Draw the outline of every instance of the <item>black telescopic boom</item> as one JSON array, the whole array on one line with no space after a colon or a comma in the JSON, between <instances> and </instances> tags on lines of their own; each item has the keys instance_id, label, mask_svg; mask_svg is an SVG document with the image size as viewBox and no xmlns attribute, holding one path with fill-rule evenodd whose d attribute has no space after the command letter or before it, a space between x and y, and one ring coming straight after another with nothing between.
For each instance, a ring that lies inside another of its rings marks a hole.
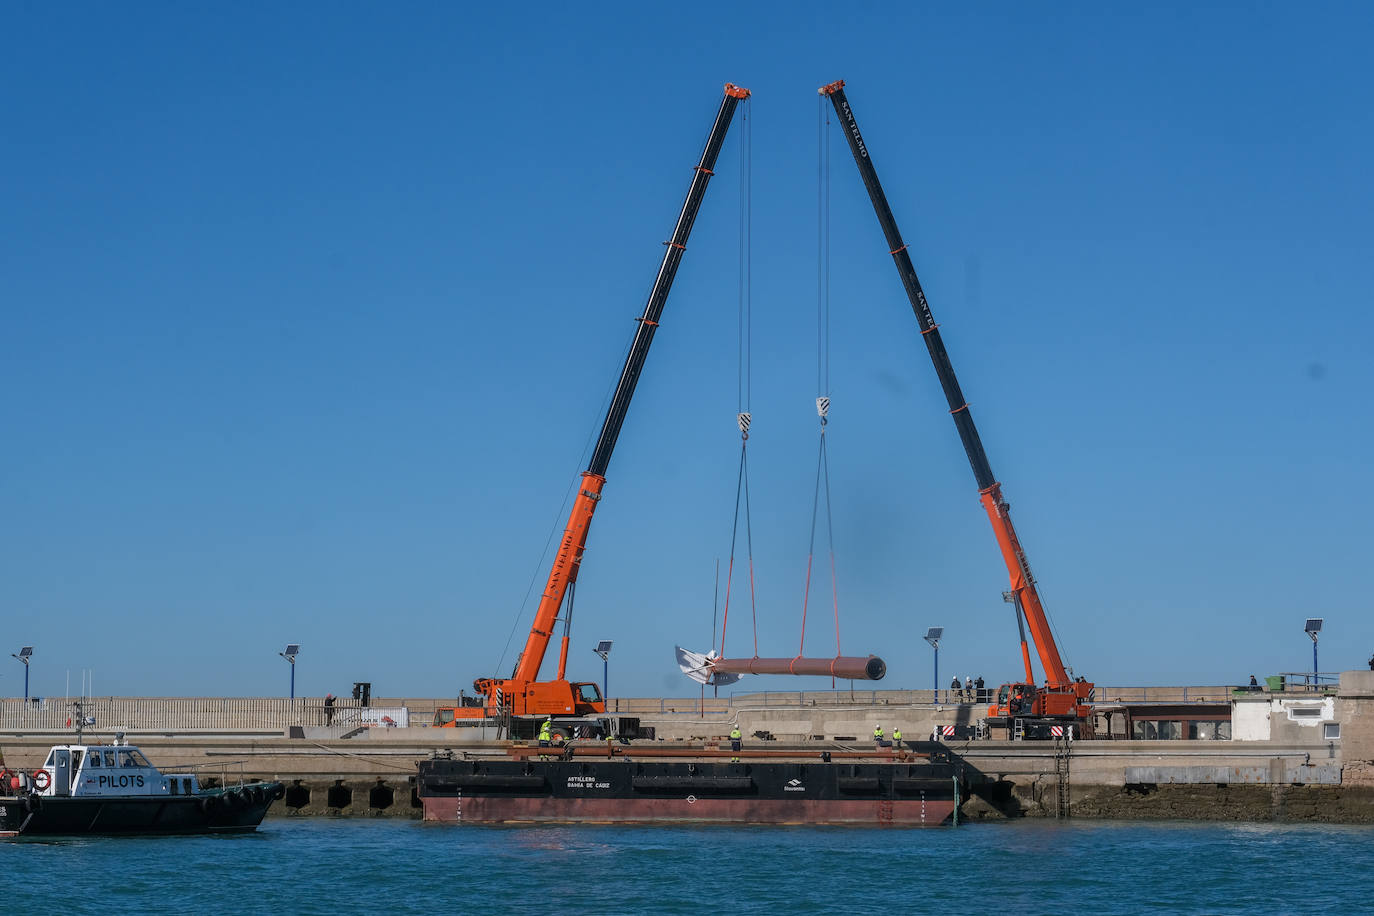
<instances>
[{"instance_id":1,"label":"black telescopic boom","mask_svg":"<svg viewBox=\"0 0 1374 916\"><path fill-rule=\"evenodd\" d=\"M992 487L996 482L966 401L962 393L925 295L884 193L840 81L822 88L820 92L829 96L840 121L894 259L948 403L980 492Z\"/></svg>"},{"instance_id":2,"label":"black telescopic boom","mask_svg":"<svg viewBox=\"0 0 1374 916\"><path fill-rule=\"evenodd\" d=\"M749 91L727 83L723 100L695 171L694 177L664 256L629 352L588 468L589 473L604 476L660 318L716 162L734 113L740 101L749 97Z\"/></svg>"}]
</instances>

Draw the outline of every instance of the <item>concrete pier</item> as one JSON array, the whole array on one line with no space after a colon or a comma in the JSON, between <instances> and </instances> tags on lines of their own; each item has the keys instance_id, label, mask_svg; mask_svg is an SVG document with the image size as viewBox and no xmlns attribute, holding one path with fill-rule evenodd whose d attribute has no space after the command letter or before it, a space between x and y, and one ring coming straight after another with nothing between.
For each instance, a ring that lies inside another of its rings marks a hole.
<instances>
[{"instance_id":1,"label":"concrete pier","mask_svg":"<svg viewBox=\"0 0 1374 916\"><path fill-rule=\"evenodd\" d=\"M1032 816L1137 817L1374 822L1374 671L1343 672L1339 685L1324 690L1232 692L1230 688L1149 688L1173 710L1182 692L1214 706L1220 701L1230 706L1230 738L1211 730L1205 740L1110 740L1010 741L951 739L945 743L963 761L970 790L963 818ZM417 762L439 751L471 756L506 753L491 730L341 725L306 724L252 721L253 702L274 703L287 717L315 709L300 702L197 699L201 707L219 712L234 707L235 725L180 727L166 718L158 728L120 727L163 771L194 770L205 781L282 780L288 796L272 808L275 816L419 817L412 780ZM767 697L754 705L736 696L728 706L705 708L688 700L624 700L655 733L654 747L721 742L737 724L749 748L792 751L803 760L827 750L874 748L873 727L900 728L907 740L926 740L949 725L967 731L986 712L983 704L918 702L912 691L863 691L864 702L804 701ZM0 706L0 747L10 768L37 769L51 745L72 734L4 701ZM103 722L96 701L97 727L86 734L112 737L116 729L106 725L123 702L156 711L157 700L108 698ZM449 701L404 701L411 722L427 721L428 711Z\"/></svg>"}]
</instances>

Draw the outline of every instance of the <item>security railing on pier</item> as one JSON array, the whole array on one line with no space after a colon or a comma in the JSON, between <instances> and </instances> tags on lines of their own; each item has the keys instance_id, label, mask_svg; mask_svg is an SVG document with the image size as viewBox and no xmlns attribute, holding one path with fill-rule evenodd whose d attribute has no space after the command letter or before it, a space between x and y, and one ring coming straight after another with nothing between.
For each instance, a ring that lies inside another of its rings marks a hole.
<instances>
[{"instance_id":1,"label":"security railing on pier","mask_svg":"<svg viewBox=\"0 0 1374 916\"><path fill-rule=\"evenodd\" d=\"M215 730L282 731L292 726L315 727L362 720L358 702L341 700L327 707L324 698L241 698L95 697L81 699L83 714L97 731ZM71 700L59 698L34 699L26 702L22 699L0 699L0 727L5 730L62 731L74 729L76 716Z\"/></svg>"},{"instance_id":2,"label":"security railing on pier","mask_svg":"<svg viewBox=\"0 0 1374 916\"><path fill-rule=\"evenodd\" d=\"M1314 672L1285 672L1277 675L1277 689L1284 691L1306 691L1327 692L1334 691L1339 688L1340 674L1335 672L1322 673Z\"/></svg>"},{"instance_id":3,"label":"security railing on pier","mask_svg":"<svg viewBox=\"0 0 1374 916\"><path fill-rule=\"evenodd\" d=\"M283 731L294 726L311 728L428 725L437 707L454 705L454 699L415 698L377 699L365 711L358 701L341 699L328 706L324 698L96 697L83 700L84 715L94 719L96 732L169 730L252 731ZM986 705L994 699L996 688L987 686L982 690L864 690L739 692L724 696L661 698L610 697L609 712L641 717L666 716L730 717L739 708L783 708L930 705ZM0 729L7 731L63 731L73 728L71 701L59 697L39 700L0 699ZM1166 687L1096 687L1095 698L1098 703L1184 703L1229 701L1236 686Z\"/></svg>"},{"instance_id":4,"label":"security railing on pier","mask_svg":"<svg viewBox=\"0 0 1374 916\"><path fill-rule=\"evenodd\" d=\"M981 688L909 690L769 691L733 694L720 697L638 698L609 698L610 711L626 715L728 715L740 707L831 707L925 705L987 705L995 699L996 687ZM1095 687L1094 700L1100 703L1191 703L1228 702L1235 686L1213 686L1149 687Z\"/></svg>"}]
</instances>

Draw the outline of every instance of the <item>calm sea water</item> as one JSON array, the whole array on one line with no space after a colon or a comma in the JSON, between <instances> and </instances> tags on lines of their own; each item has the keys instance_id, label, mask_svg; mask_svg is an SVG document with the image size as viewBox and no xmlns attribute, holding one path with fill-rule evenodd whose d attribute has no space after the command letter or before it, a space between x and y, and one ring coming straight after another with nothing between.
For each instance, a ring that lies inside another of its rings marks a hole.
<instances>
[{"instance_id":1,"label":"calm sea water","mask_svg":"<svg viewBox=\"0 0 1374 916\"><path fill-rule=\"evenodd\" d=\"M0 912L22 914L240 913L244 914L437 913L817 913L880 908L889 912L1044 913L1069 909L1090 913L1360 913L1374 910L1374 827L1095 822L980 824L951 829L731 828L497 828L441 826L379 820L271 819L253 836L0 842Z\"/></svg>"}]
</instances>

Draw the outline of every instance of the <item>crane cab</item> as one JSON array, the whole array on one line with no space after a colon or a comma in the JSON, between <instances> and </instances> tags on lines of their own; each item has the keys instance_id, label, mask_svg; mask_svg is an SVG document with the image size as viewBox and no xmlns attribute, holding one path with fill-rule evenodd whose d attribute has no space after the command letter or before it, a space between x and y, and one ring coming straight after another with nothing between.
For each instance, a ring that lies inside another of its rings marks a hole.
<instances>
[{"instance_id":1,"label":"crane cab","mask_svg":"<svg viewBox=\"0 0 1374 916\"><path fill-rule=\"evenodd\" d=\"M993 728L1001 727L1011 729L1012 724L1020 720L1025 737L1046 738L1053 736L1052 726L1073 724L1081 738L1091 735L1092 713L1089 704L1092 698L1094 685L1082 679L1062 686L1039 687L1029 683L1012 683L1002 685L998 690L996 701L987 711L987 724Z\"/></svg>"},{"instance_id":2,"label":"crane cab","mask_svg":"<svg viewBox=\"0 0 1374 916\"><path fill-rule=\"evenodd\" d=\"M456 727L499 718L504 714L519 716L577 717L601 715L606 712L606 704L597 683L560 680L522 684L511 680L503 682L478 682L476 687L485 697L465 699L465 705L436 708L432 726L437 727Z\"/></svg>"},{"instance_id":3,"label":"crane cab","mask_svg":"<svg viewBox=\"0 0 1374 916\"><path fill-rule=\"evenodd\" d=\"M1034 715L1036 688L1030 684L1004 684L999 688L995 704L988 709L988 716L992 718L1015 717Z\"/></svg>"}]
</instances>

